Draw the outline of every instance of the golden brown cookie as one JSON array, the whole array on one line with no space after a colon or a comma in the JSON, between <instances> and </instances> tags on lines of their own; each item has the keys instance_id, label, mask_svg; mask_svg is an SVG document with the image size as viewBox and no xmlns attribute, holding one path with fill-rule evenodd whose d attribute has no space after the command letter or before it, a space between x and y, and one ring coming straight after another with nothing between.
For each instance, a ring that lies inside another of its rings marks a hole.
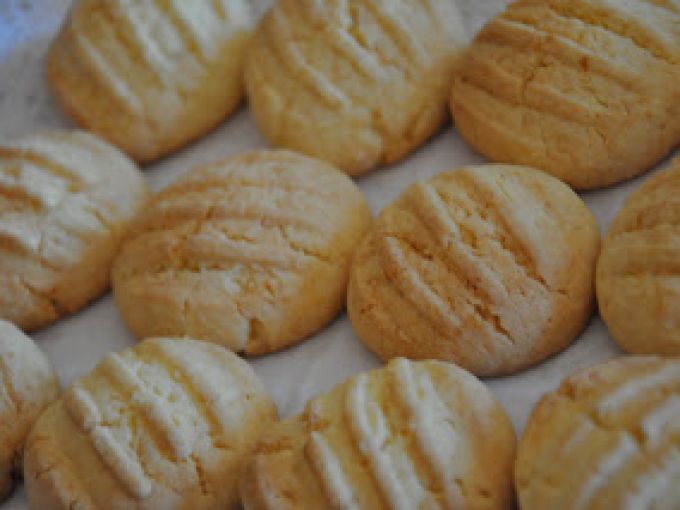
<instances>
[{"instance_id":1,"label":"golden brown cookie","mask_svg":"<svg viewBox=\"0 0 680 510\"><path fill-rule=\"evenodd\" d=\"M78 131L55 131L12 139L0 140L0 316L27 330L36 329L81 308L108 288L110 268L128 223L144 204L147 192L143 177L135 165L117 150L92 135Z\"/></svg>"},{"instance_id":2,"label":"golden brown cookie","mask_svg":"<svg viewBox=\"0 0 680 510\"><path fill-rule=\"evenodd\" d=\"M45 407L59 397L59 383L47 358L33 341L10 323L0 319L0 502L8 496L14 485L14 480L21 471L24 442L34 422Z\"/></svg>"},{"instance_id":3,"label":"golden brown cookie","mask_svg":"<svg viewBox=\"0 0 680 510\"><path fill-rule=\"evenodd\" d=\"M520 0L513 3L482 30L461 61L452 92L452 110L459 132L478 151L494 161L532 166L546 171L578 189L596 188L620 182L646 171L680 143L680 3L676 0L636 0L620 1L598 0Z\"/></svg>"},{"instance_id":4,"label":"golden brown cookie","mask_svg":"<svg viewBox=\"0 0 680 510\"><path fill-rule=\"evenodd\" d=\"M251 368L234 354L219 346L189 339L148 339L134 348L107 355L92 372L77 381L40 417L27 441L25 457L26 494L33 510L100 510L105 509L172 510L176 509L217 510L238 508L237 480L243 464L259 436L276 418L275 407Z\"/></svg>"},{"instance_id":5,"label":"golden brown cookie","mask_svg":"<svg viewBox=\"0 0 680 510\"><path fill-rule=\"evenodd\" d=\"M136 223L114 266L113 283L116 301L125 321L137 337L165 335L186 335L215 342L248 355L268 353L299 341L318 330L336 315L343 305L352 253L367 229L371 218L365 199L350 179L324 162L286 151L259 151L231 158L195 169L156 196Z\"/></svg>"},{"instance_id":6,"label":"golden brown cookie","mask_svg":"<svg viewBox=\"0 0 680 510\"><path fill-rule=\"evenodd\" d=\"M382 359L403 356L414 359L438 359L452 361L478 375L496 375L513 373L536 363L568 346L583 328L591 314L594 302L594 269L599 246L599 233L595 220L579 197L566 185L544 173L526 167L491 165L452 170L411 186L379 216L355 255L348 292L348 313L359 338Z\"/></svg>"},{"instance_id":7,"label":"golden brown cookie","mask_svg":"<svg viewBox=\"0 0 680 510\"><path fill-rule=\"evenodd\" d=\"M246 66L246 84L251 110L262 132L275 145L292 149L330 161L350 175L357 175L381 164L388 164L401 159L431 136L447 118L446 104L452 81L452 70L466 40L455 1L447 0L279 0L258 27L248 54Z\"/></svg>"},{"instance_id":8,"label":"golden brown cookie","mask_svg":"<svg viewBox=\"0 0 680 510\"><path fill-rule=\"evenodd\" d=\"M329 510L341 508L363 510L402 509L473 509L496 510L513 509L512 469L515 451L515 435L508 418L489 390L473 376L451 364L433 361L412 362L401 358L392 360L386 367L356 376L328 393L310 401L303 414L277 424L262 436L241 481L240 490L245 510Z\"/></svg>"},{"instance_id":9,"label":"golden brown cookie","mask_svg":"<svg viewBox=\"0 0 680 510\"><path fill-rule=\"evenodd\" d=\"M615 219L604 241L597 269L597 293L600 313L615 340L627 351L639 354L680 355L680 157L673 162L671 168L650 178L633 193Z\"/></svg>"},{"instance_id":10,"label":"golden brown cookie","mask_svg":"<svg viewBox=\"0 0 680 510\"><path fill-rule=\"evenodd\" d=\"M680 501L680 358L626 357L582 370L566 379L558 389L544 397L535 408L520 444L516 468L516 486L522 510L674 510Z\"/></svg>"},{"instance_id":11,"label":"golden brown cookie","mask_svg":"<svg viewBox=\"0 0 680 510\"><path fill-rule=\"evenodd\" d=\"M246 0L133 0L75 0L61 30L50 49L47 61L47 76L50 86L66 112L74 121L98 134L123 150L139 162L149 162L173 151L205 133L219 123L237 107L243 95L243 60L246 46L257 19L252 1Z\"/></svg>"}]
</instances>

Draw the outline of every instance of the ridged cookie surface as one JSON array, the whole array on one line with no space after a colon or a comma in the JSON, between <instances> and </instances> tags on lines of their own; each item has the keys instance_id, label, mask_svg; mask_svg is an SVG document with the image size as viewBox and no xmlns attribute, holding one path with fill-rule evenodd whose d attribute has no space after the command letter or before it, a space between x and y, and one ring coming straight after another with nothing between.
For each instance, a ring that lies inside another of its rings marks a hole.
<instances>
[{"instance_id":1,"label":"ridged cookie surface","mask_svg":"<svg viewBox=\"0 0 680 510\"><path fill-rule=\"evenodd\" d=\"M330 161L351 175L359 174L379 165L399 160L422 143L439 128L446 118L446 104L452 81L452 70L465 42L460 17L454 0L280 0L267 14L258 28L248 54L246 66L246 84L251 110L261 130L272 143Z\"/></svg>"},{"instance_id":2,"label":"ridged cookie surface","mask_svg":"<svg viewBox=\"0 0 680 510\"><path fill-rule=\"evenodd\" d=\"M74 120L116 145L140 162L151 161L177 149L211 129L236 108L243 95L243 60L246 46L257 18L252 0L75 0L65 23L50 49L47 62L47 75L50 86L66 111Z\"/></svg>"},{"instance_id":3,"label":"ridged cookie surface","mask_svg":"<svg viewBox=\"0 0 680 510\"><path fill-rule=\"evenodd\" d=\"M0 319L0 502L4 499L13 488L15 479L21 470L24 442L34 422L45 407L59 397L59 383L47 358L33 341L13 325Z\"/></svg>"},{"instance_id":4,"label":"ridged cookie surface","mask_svg":"<svg viewBox=\"0 0 680 510\"><path fill-rule=\"evenodd\" d=\"M566 185L545 173L524 167L487 165L446 172L410 187L381 213L355 255L348 293L348 313L360 340L385 360L399 355L414 359L438 359L452 361L478 375L495 375L513 373L565 348L583 328L592 311L594 300L594 269L599 246L599 232L594 218L576 194Z\"/></svg>"},{"instance_id":5,"label":"ridged cookie surface","mask_svg":"<svg viewBox=\"0 0 680 510\"><path fill-rule=\"evenodd\" d=\"M452 93L452 109L456 124L463 137L477 150L494 161L528 165L545 170L576 188L585 189L605 186L630 178L647 170L671 151L680 141L680 5L677 0L569 0L519 0L486 25L461 61Z\"/></svg>"},{"instance_id":6,"label":"ridged cookie surface","mask_svg":"<svg viewBox=\"0 0 680 510\"><path fill-rule=\"evenodd\" d=\"M580 371L565 380L558 390L544 397L534 410L520 445L516 469L516 483L521 510L676 510L680 501L680 363L678 358L629 357L622 358Z\"/></svg>"},{"instance_id":7,"label":"ridged cookie surface","mask_svg":"<svg viewBox=\"0 0 680 510\"><path fill-rule=\"evenodd\" d=\"M228 159L195 169L156 196L133 228L114 266L113 282L116 301L127 324L138 337L162 335L186 335L219 343L233 350L255 355L273 351L300 340L319 329L339 312L344 302L351 255L370 223L370 212L363 196L349 178L324 162L285 151L260 151Z\"/></svg>"},{"instance_id":8,"label":"ridged cookie surface","mask_svg":"<svg viewBox=\"0 0 680 510\"><path fill-rule=\"evenodd\" d=\"M497 510L513 508L512 471L515 449L515 436L508 418L489 390L470 374L450 364L433 361L413 362L400 358L391 361L386 367L356 376L328 393L310 401L303 414L280 423L263 435L241 481L240 490L245 510L322 510L341 509L365 510L398 509Z\"/></svg>"},{"instance_id":9,"label":"ridged cookie surface","mask_svg":"<svg viewBox=\"0 0 680 510\"><path fill-rule=\"evenodd\" d=\"M597 295L601 315L613 336L622 347L632 353L651 354L680 355L680 158L674 161L671 168L652 177L633 193L615 219L604 241L597 269Z\"/></svg>"},{"instance_id":10,"label":"ridged cookie surface","mask_svg":"<svg viewBox=\"0 0 680 510\"><path fill-rule=\"evenodd\" d=\"M109 283L109 271L127 224L145 202L147 190L142 175L132 162L115 149L92 135L77 131L55 131L13 139L0 140L0 316L27 330L38 328L79 309L106 289Z\"/></svg>"},{"instance_id":11,"label":"ridged cookie surface","mask_svg":"<svg viewBox=\"0 0 680 510\"><path fill-rule=\"evenodd\" d=\"M27 495L31 508L37 510L104 510L108 509L169 510L177 509L218 510L238 508L237 480L242 466L261 431L276 419L276 409L252 369L232 353L216 345L189 339L157 339L145 340L136 347L107 355L91 373L78 380L40 417L27 441L25 457L25 479Z\"/></svg>"}]
</instances>

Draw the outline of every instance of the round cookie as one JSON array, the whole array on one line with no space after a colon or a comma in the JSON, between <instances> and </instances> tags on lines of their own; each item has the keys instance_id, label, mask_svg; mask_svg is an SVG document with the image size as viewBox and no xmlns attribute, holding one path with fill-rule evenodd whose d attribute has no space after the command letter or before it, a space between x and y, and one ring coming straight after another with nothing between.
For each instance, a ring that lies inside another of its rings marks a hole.
<instances>
[{"instance_id":1,"label":"round cookie","mask_svg":"<svg viewBox=\"0 0 680 510\"><path fill-rule=\"evenodd\" d=\"M215 342L247 355L258 355L283 348L312 334L337 315L343 305L352 253L372 220L365 199L350 179L324 162L285 151L259 151L227 159L195 169L156 196L133 228L114 266L113 283L115 298L124 320L137 337L185 335Z\"/></svg>"},{"instance_id":2,"label":"round cookie","mask_svg":"<svg viewBox=\"0 0 680 510\"><path fill-rule=\"evenodd\" d=\"M185 1L137 0L75 0L63 26L50 48L47 60L47 79L52 90L68 115L75 121L117 146L139 162L149 162L172 152L204 134L219 123L239 105L244 93L242 72L245 50L258 17L252 0L199 0Z\"/></svg>"},{"instance_id":3,"label":"round cookie","mask_svg":"<svg viewBox=\"0 0 680 510\"><path fill-rule=\"evenodd\" d=\"M594 305L594 269L599 246L599 231L593 216L572 189L545 173L524 167L487 165L445 172L427 181L415 183L381 213L355 254L349 286L347 311L358 337L383 360L402 355L412 359L439 359L453 362L481 376L511 374L538 362L568 346L585 326Z\"/></svg>"},{"instance_id":4,"label":"round cookie","mask_svg":"<svg viewBox=\"0 0 680 510\"><path fill-rule=\"evenodd\" d=\"M509 419L490 391L474 377L454 365L435 361L413 362L401 358L390 361L386 367L356 376L331 391L310 401L302 415L280 422L263 434L241 479L240 492L245 510L408 509L473 509L498 510L514 508L512 476L515 447L515 435Z\"/></svg>"},{"instance_id":5,"label":"round cookie","mask_svg":"<svg viewBox=\"0 0 680 510\"><path fill-rule=\"evenodd\" d=\"M437 131L447 117L447 99L453 79L452 71L466 40L456 4L451 0L350 0L280 0L269 11L257 29L246 62L246 85L251 111L264 135L275 145L293 149L331 162L350 175L357 175L382 164L388 164L403 158Z\"/></svg>"},{"instance_id":6,"label":"round cookie","mask_svg":"<svg viewBox=\"0 0 680 510\"><path fill-rule=\"evenodd\" d=\"M21 471L24 442L34 422L45 407L58 398L60 389L58 381L47 358L33 341L10 323L0 320L0 502L9 495L14 485L14 480Z\"/></svg>"},{"instance_id":7,"label":"round cookie","mask_svg":"<svg viewBox=\"0 0 680 510\"><path fill-rule=\"evenodd\" d=\"M464 55L457 70L452 93L451 107L458 131L475 149L493 161L526 165L544 170L578 189L599 188L628 179L649 169L680 143L680 26L680 5L677 1L541 0L519 0L487 24Z\"/></svg>"},{"instance_id":8,"label":"round cookie","mask_svg":"<svg viewBox=\"0 0 680 510\"><path fill-rule=\"evenodd\" d=\"M615 219L604 241L597 268L597 294L600 313L615 340L627 351L639 354L680 355L680 157L673 162L671 168L650 178L632 194Z\"/></svg>"},{"instance_id":9,"label":"round cookie","mask_svg":"<svg viewBox=\"0 0 680 510\"><path fill-rule=\"evenodd\" d=\"M680 497L680 358L626 357L582 370L566 379L558 389L544 397L535 408L520 444L516 467L516 488L522 510L671 510L677 508Z\"/></svg>"},{"instance_id":10,"label":"round cookie","mask_svg":"<svg viewBox=\"0 0 680 510\"><path fill-rule=\"evenodd\" d=\"M216 510L239 508L237 480L243 464L261 432L276 419L275 407L251 368L234 354L216 345L189 339L147 339L134 348L107 355L92 372L75 382L58 401L46 410L34 426L26 445L24 477L29 505L35 509L66 510L74 508L85 510L105 509L171 510L175 509Z\"/></svg>"},{"instance_id":11,"label":"round cookie","mask_svg":"<svg viewBox=\"0 0 680 510\"><path fill-rule=\"evenodd\" d=\"M0 140L0 317L9 320L26 331L41 327L81 308L104 291L109 286L109 271L128 223L144 204L147 193L143 178L136 166L118 151L90 134L78 131L54 131L19 138Z\"/></svg>"}]
</instances>

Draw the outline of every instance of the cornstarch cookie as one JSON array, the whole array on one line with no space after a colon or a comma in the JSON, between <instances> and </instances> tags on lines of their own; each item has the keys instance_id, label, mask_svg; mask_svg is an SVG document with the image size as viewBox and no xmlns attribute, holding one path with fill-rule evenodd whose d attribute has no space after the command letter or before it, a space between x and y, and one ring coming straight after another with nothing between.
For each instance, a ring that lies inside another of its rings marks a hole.
<instances>
[{"instance_id":1,"label":"cornstarch cookie","mask_svg":"<svg viewBox=\"0 0 680 510\"><path fill-rule=\"evenodd\" d=\"M147 192L143 177L135 165L117 150L93 136L79 131L55 131L18 138L0 140L0 317L9 320L25 330L34 330L83 307L108 287L110 268L128 223L145 202Z\"/></svg>"},{"instance_id":2,"label":"cornstarch cookie","mask_svg":"<svg viewBox=\"0 0 680 510\"><path fill-rule=\"evenodd\" d=\"M108 509L171 510L175 509L216 510L240 508L237 487L238 475L259 434L276 419L275 407L251 368L242 360L220 346L188 339L148 339L136 347L107 355L92 372L75 382L60 399L40 416L26 444L24 477L30 508L45 510L97 510Z\"/></svg>"},{"instance_id":3,"label":"cornstarch cookie","mask_svg":"<svg viewBox=\"0 0 680 510\"><path fill-rule=\"evenodd\" d=\"M513 3L482 30L461 61L453 88L451 104L455 122L462 136L478 151L494 161L526 165L542 169L578 189L599 188L628 179L649 169L680 143L680 5L677 0L636 0L620 1L598 0L520 0Z\"/></svg>"},{"instance_id":4,"label":"cornstarch cookie","mask_svg":"<svg viewBox=\"0 0 680 510\"><path fill-rule=\"evenodd\" d=\"M195 169L156 196L135 224L114 266L113 283L116 302L125 321L137 337L184 335L215 342L247 355L265 354L292 344L315 332L337 315L344 303L352 253L369 226L371 215L363 195L349 178L324 162L285 151L259 151L231 158Z\"/></svg>"},{"instance_id":5,"label":"cornstarch cookie","mask_svg":"<svg viewBox=\"0 0 680 510\"><path fill-rule=\"evenodd\" d=\"M597 293L600 313L614 338L626 351L639 354L680 355L680 158L674 160L670 169L653 176L634 192L615 219L604 242L597 269Z\"/></svg>"},{"instance_id":6,"label":"cornstarch cookie","mask_svg":"<svg viewBox=\"0 0 680 510\"><path fill-rule=\"evenodd\" d=\"M381 164L389 164L404 157L436 132L447 118L447 101L453 78L453 68L466 41L458 10L453 0L279 0L267 14L256 31L246 62L246 86L252 113L264 135L275 145L292 149L330 161L350 175L360 174Z\"/></svg>"},{"instance_id":7,"label":"cornstarch cookie","mask_svg":"<svg viewBox=\"0 0 680 510\"><path fill-rule=\"evenodd\" d=\"M47 60L47 77L51 88L68 115L77 123L93 131L123 150L139 162L149 162L170 153L204 134L219 123L240 104L244 91L242 74L245 49L257 19L255 4L262 3L248 0L194 0L190 1L164 0L75 0L63 27L50 48Z\"/></svg>"},{"instance_id":8,"label":"cornstarch cookie","mask_svg":"<svg viewBox=\"0 0 680 510\"><path fill-rule=\"evenodd\" d=\"M31 339L10 323L0 320L0 434L0 501L4 500L10 493L14 485L14 480L21 471L22 456L24 443L33 423L45 407L59 397L59 383L46 357Z\"/></svg>"},{"instance_id":9,"label":"cornstarch cookie","mask_svg":"<svg viewBox=\"0 0 680 510\"><path fill-rule=\"evenodd\" d=\"M381 213L355 254L349 286L347 311L358 337L383 360L402 355L412 359L437 359L451 361L481 376L510 374L530 366L569 346L589 320L594 304L594 270L599 247L599 232L595 219L577 195L566 185L543 172L519 166L487 165L445 172L427 181L415 183Z\"/></svg>"},{"instance_id":10,"label":"cornstarch cookie","mask_svg":"<svg viewBox=\"0 0 680 510\"><path fill-rule=\"evenodd\" d=\"M670 510L678 508L680 498L680 358L665 359L653 357L626 357L582 370L565 380L558 390L545 396L535 408L520 444L516 468L516 486L521 508L525 510Z\"/></svg>"},{"instance_id":11,"label":"cornstarch cookie","mask_svg":"<svg viewBox=\"0 0 680 510\"><path fill-rule=\"evenodd\" d=\"M512 476L516 437L508 418L489 390L473 376L451 364L434 361L413 362L400 358L390 361L386 367L356 376L328 393L310 401L303 414L279 423L263 434L241 480L240 492L245 510L405 509L474 509L497 510L514 508Z\"/></svg>"}]
</instances>

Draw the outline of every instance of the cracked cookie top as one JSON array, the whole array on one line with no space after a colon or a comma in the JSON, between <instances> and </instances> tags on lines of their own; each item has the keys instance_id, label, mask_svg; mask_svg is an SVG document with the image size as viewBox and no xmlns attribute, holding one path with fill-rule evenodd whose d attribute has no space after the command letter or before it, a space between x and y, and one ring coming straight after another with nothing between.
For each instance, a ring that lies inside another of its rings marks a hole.
<instances>
[{"instance_id":1,"label":"cracked cookie top","mask_svg":"<svg viewBox=\"0 0 680 510\"><path fill-rule=\"evenodd\" d=\"M301 415L279 423L263 434L244 472L240 488L245 510L404 509L464 509L506 510L513 507L512 475L515 452L515 436L509 419L490 391L473 376L452 364L434 361L413 362L399 357L391 361L383 368L360 374L309 402Z\"/></svg>"},{"instance_id":2,"label":"cracked cookie top","mask_svg":"<svg viewBox=\"0 0 680 510\"><path fill-rule=\"evenodd\" d=\"M457 7L453 0L281 0L274 5L257 29L247 56L246 69L246 86L251 110L261 130L273 144L302 152L329 161L351 175L357 175L378 166L399 160L421 144L438 129L447 117L447 100L453 77L453 67L466 41Z\"/></svg>"},{"instance_id":3,"label":"cracked cookie top","mask_svg":"<svg viewBox=\"0 0 680 510\"><path fill-rule=\"evenodd\" d=\"M155 196L132 228L113 270L114 294L123 318L138 337L165 335L186 335L219 343L233 350L250 355L268 353L301 340L324 325L339 312L344 301L351 256L370 222L370 213L364 197L348 177L324 162L286 151L259 151L231 158L195 169Z\"/></svg>"},{"instance_id":4,"label":"cracked cookie top","mask_svg":"<svg viewBox=\"0 0 680 510\"><path fill-rule=\"evenodd\" d=\"M21 470L24 443L35 421L46 406L58 398L60 390L58 380L47 358L35 343L11 323L0 320L0 502L9 495Z\"/></svg>"},{"instance_id":5,"label":"cracked cookie top","mask_svg":"<svg viewBox=\"0 0 680 510\"><path fill-rule=\"evenodd\" d=\"M0 141L0 316L27 330L36 329L77 310L108 288L110 268L127 225L145 202L147 193L142 175L133 163L116 149L91 135L81 131L55 131Z\"/></svg>"},{"instance_id":6,"label":"cracked cookie top","mask_svg":"<svg viewBox=\"0 0 680 510\"><path fill-rule=\"evenodd\" d=\"M431 358L452 361L478 375L497 375L517 372L561 350L574 340L590 316L594 302L594 269L599 246L599 231L593 216L572 189L545 173L525 167L497 165L487 165L446 172L413 185L381 213L355 255L348 292L348 313L360 340L385 360L398 355L420 360Z\"/></svg>"},{"instance_id":7,"label":"cracked cookie top","mask_svg":"<svg viewBox=\"0 0 680 510\"><path fill-rule=\"evenodd\" d=\"M598 188L626 180L647 170L670 152L680 141L680 5L677 0L637 0L619 1L597 0L520 0L513 3L485 26L462 58L453 87L451 105L458 131L474 148L494 161L526 165L542 169L578 189Z\"/></svg>"},{"instance_id":8,"label":"cracked cookie top","mask_svg":"<svg viewBox=\"0 0 680 510\"><path fill-rule=\"evenodd\" d=\"M680 157L673 161L670 168L651 177L633 193L618 214L604 240L597 268L597 294L600 313L615 340L627 351L638 354L680 355L680 246Z\"/></svg>"},{"instance_id":9,"label":"cracked cookie top","mask_svg":"<svg viewBox=\"0 0 680 510\"><path fill-rule=\"evenodd\" d=\"M276 419L275 406L248 364L221 346L189 339L147 339L136 347L109 354L87 375L74 382L61 399L49 407L37 422L27 442L24 473L27 496L32 508L93 510L107 508L162 509L167 510L191 508L198 510L238 509L237 479L243 463L261 431Z\"/></svg>"},{"instance_id":10,"label":"cracked cookie top","mask_svg":"<svg viewBox=\"0 0 680 510\"><path fill-rule=\"evenodd\" d=\"M75 0L64 25L52 44L47 59L47 76L50 87L67 113L77 122L118 146L137 161L148 162L170 153L203 134L220 122L238 106L243 95L243 60L247 43L258 19L261 0L195 0L189 1L163 0Z\"/></svg>"},{"instance_id":11,"label":"cracked cookie top","mask_svg":"<svg viewBox=\"0 0 680 510\"><path fill-rule=\"evenodd\" d=\"M520 445L516 469L516 485L521 508L527 510L610 510L668 509L676 508L680 497L678 482L680 467L680 360L676 358L626 357L585 369L567 378L557 390L543 398L534 410Z\"/></svg>"}]
</instances>

